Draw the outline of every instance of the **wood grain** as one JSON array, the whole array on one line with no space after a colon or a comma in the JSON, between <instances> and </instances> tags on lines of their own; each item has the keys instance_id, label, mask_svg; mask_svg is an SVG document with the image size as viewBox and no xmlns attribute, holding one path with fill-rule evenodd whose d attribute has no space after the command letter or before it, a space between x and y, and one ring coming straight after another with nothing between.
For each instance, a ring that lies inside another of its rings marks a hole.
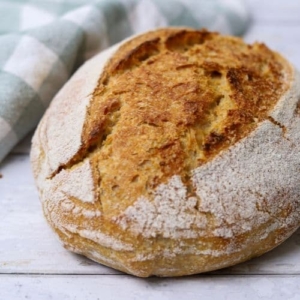
<instances>
[{"instance_id":1,"label":"wood grain","mask_svg":"<svg viewBox=\"0 0 300 300\"><path fill-rule=\"evenodd\" d=\"M0 275L0 299L24 299L39 300L62 299L78 300L87 299L99 299L111 300L122 299L139 300L143 299L152 300L160 300L175 299L179 300L194 299L256 299L265 300L270 299L274 300L279 299L299 299L295 291L300 289L299 277L295 276L236 276L232 277L222 276L196 276L173 279L168 279L154 278L142 279L124 275L98 276L93 275L81 276L67 275L63 276L21 275L16 276L12 275Z\"/></svg>"},{"instance_id":2,"label":"wood grain","mask_svg":"<svg viewBox=\"0 0 300 300\"><path fill-rule=\"evenodd\" d=\"M29 161L29 154L31 134L25 140L20 143L0 166L0 172L3 176L0 180L0 275L0 299L98 299L199 299L285 299L299 299L300 292L300 229L279 247L259 258L254 259L246 263L205 275L171 279L150 278L146 279L138 279L99 265L85 258L66 251L56 239L54 235L44 220L31 173ZM271 1L253 0L247 0L246 2L252 14L252 24L245 36L246 42L263 41L273 49L279 51L284 55L300 69L300 0L275 0Z\"/></svg>"}]
</instances>

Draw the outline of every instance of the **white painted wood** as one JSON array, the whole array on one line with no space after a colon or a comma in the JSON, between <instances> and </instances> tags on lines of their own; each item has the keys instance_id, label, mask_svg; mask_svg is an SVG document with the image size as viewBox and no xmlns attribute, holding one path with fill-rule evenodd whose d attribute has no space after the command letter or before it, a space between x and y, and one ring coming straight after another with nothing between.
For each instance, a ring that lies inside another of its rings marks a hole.
<instances>
[{"instance_id":1,"label":"white painted wood","mask_svg":"<svg viewBox=\"0 0 300 300\"><path fill-rule=\"evenodd\" d=\"M197 276L173 279L163 278L156 278L140 279L129 276L116 275L108 276L28 276L24 276L0 275L0 299L29 299L33 300L68 299L72 300L95 299L115 300L117 299L140 300L144 299L151 300L167 300L172 299L183 300L192 299L210 300L223 299L238 300L242 299L279 300L299 300L300 281L298 276L233 276L229 277L223 276Z\"/></svg>"},{"instance_id":2,"label":"white painted wood","mask_svg":"<svg viewBox=\"0 0 300 300\"><path fill-rule=\"evenodd\" d=\"M168 279L153 278L147 279L140 279L129 276L95 263L83 257L71 253L64 249L44 220L41 207L30 170L29 157L30 144L32 133L18 145L0 166L0 172L3 176L0 180L0 300L21 299L80 299L201 299L291 299L296 300L300 299L300 229L289 239L279 247L261 257L239 265L202 276ZM300 0L245 0L252 13L252 25L245 36L246 41L251 42L258 40L265 43L271 48L280 52L290 60L300 71Z\"/></svg>"}]
</instances>

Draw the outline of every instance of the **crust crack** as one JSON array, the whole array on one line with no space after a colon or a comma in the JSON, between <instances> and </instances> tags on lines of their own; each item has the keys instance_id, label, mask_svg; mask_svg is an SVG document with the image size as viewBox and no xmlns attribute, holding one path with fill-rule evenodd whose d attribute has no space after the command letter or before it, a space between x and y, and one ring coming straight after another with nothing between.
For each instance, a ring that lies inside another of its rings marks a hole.
<instances>
[{"instance_id":1,"label":"crust crack","mask_svg":"<svg viewBox=\"0 0 300 300\"><path fill-rule=\"evenodd\" d=\"M268 118L268 112L274 105L286 87L282 82L283 67L281 58L259 43L249 47L237 38L223 37L217 34L204 31L177 30L157 31L134 39L122 45L107 64L95 89L90 103L81 137L82 146L75 156L66 164L59 167L52 177L64 169L68 169L89 157L95 173L98 197L106 214L115 213L133 203L139 194L151 198L151 191L174 175L181 177L191 196L195 196L195 192L190 183L191 171L213 159L217 155L241 139L257 127L259 123ZM148 165L143 165L142 161L148 161Z\"/></svg>"},{"instance_id":2,"label":"crust crack","mask_svg":"<svg viewBox=\"0 0 300 300\"><path fill-rule=\"evenodd\" d=\"M267 116L269 117L267 119L272 123L280 128L281 128L283 135L284 137L287 131L287 128L282 124L276 120L271 116Z\"/></svg>"}]
</instances>

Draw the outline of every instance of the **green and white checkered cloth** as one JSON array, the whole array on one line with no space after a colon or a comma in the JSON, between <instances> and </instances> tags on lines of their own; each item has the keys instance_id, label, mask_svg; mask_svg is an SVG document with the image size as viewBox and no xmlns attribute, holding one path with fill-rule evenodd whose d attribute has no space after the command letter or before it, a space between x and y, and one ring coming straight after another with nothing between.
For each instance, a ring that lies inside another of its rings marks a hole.
<instances>
[{"instance_id":1,"label":"green and white checkered cloth","mask_svg":"<svg viewBox=\"0 0 300 300\"><path fill-rule=\"evenodd\" d=\"M87 0L10 0L0 1L0 162L17 142L36 126L53 97L68 79L75 69L87 59L103 49L131 35L155 28L169 25L197 27L205 27L209 29L237 35L241 35L247 27L249 18L243 3L239 0Z\"/></svg>"}]
</instances>

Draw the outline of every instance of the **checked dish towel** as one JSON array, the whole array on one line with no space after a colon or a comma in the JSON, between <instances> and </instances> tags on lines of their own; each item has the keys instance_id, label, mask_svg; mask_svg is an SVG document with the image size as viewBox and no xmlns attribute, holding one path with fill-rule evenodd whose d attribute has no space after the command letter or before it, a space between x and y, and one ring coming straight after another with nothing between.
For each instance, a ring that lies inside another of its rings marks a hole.
<instances>
[{"instance_id":1,"label":"checked dish towel","mask_svg":"<svg viewBox=\"0 0 300 300\"><path fill-rule=\"evenodd\" d=\"M174 26L186 26L198 28L205 27L211 30L238 35L244 34L249 22L248 14L241 0L87 0L0 0L0 162L16 143L35 127L54 96L72 74L84 61L105 48L131 35L155 28L169 25Z\"/></svg>"}]
</instances>

